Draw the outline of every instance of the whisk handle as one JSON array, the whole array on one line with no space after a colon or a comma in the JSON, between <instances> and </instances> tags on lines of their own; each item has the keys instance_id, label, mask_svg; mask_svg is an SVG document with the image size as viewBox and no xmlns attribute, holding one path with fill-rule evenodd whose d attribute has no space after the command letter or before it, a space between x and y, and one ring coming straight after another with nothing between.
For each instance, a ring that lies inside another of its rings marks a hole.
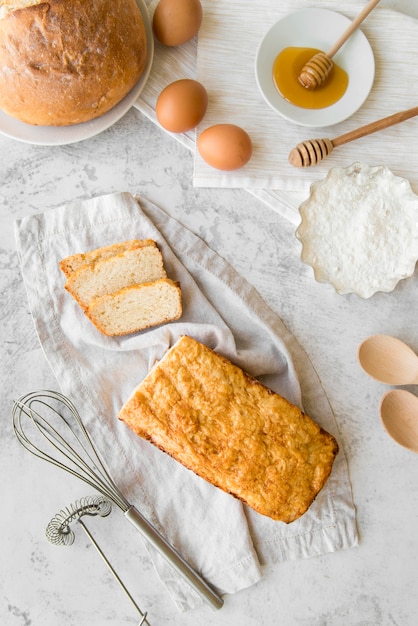
<instances>
[{"instance_id":1,"label":"whisk handle","mask_svg":"<svg viewBox=\"0 0 418 626\"><path fill-rule=\"evenodd\" d=\"M136 508L132 506L124 514L125 516L149 542L175 569L182 577L186 579L193 588L198 592L201 597L215 609L220 609L223 605L223 600L208 584L200 575L196 573L177 551L139 512Z\"/></svg>"}]
</instances>

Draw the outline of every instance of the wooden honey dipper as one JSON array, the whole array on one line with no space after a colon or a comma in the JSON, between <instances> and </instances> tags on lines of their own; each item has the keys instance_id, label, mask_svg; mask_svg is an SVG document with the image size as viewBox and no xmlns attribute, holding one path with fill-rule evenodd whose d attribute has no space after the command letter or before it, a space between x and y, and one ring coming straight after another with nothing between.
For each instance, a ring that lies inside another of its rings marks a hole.
<instances>
[{"instance_id":1,"label":"wooden honey dipper","mask_svg":"<svg viewBox=\"0 0 418 626\"><path fill-rule=\"evenodd\" d=\"M299 82L306 88L312 90L316 89L326 81L333 66L332 58L347 40L355 31L362 22L377 4L381 0L368 0L370 1L327 53L319 52L312 57L303 67L298 77Z\"/></svg>"},{"instance_id":2,"label":"wooden honey dipper","mask_svg":"<svg viewBox=\"0 0 418 626\"><path fill-rule=\"evenodd\" d=\"M289 154L289 163L295 167L307 167L315 165L332 152L334 148L341 145L368 135L404 121L418 115L418 106L391 115L351 131L333 139L315 139L307 140L298 144Z\"/></svg>"}]
</instances>

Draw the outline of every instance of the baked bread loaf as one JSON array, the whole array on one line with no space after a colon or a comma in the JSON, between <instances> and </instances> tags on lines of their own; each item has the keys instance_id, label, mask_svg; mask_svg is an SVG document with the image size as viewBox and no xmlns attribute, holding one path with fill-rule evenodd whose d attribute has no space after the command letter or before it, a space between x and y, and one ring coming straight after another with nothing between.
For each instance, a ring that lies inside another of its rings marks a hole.
<instances>
[{"instance_id":1,"label":"baked bread loaf","mask_svg":"<svg viewBox=\"0 0 418 626\"><path fill-rule=\"evenodd\" d=\"M88 264L84 264L71 274L66 281L65 288L73 296L84 310L93 299L118 291L122 288L159 279L166 277L162 254L153 240L147 240L140 245L130 248L117 254L108 256L104 253L105 257Z\"/></svg>"},{"instance_id":2,"label":"baked bread loaf","mask_svg":"<svg viewBox=\"0 0 418 626\"><path fill-rule=\"evenodd\" d=\"M182 307L181 292L179 284L167 278L158 280L124 288L114 293L96 298L89 304L85 312L93 323L103 334L111 336L128 334L178 319L182 316Z\"/></svg>"},{"instance_id":3,"label":"baked bread loaf","mask_svg":"<svg viewBox=\"0 0 418 626\"><path fill-rule=\"evenodd\" d=\"M337 441L314 421L285 399L203 344L187 336L183 336L152 369L120 410L119 417L135 432L214 485L240 499L261 514L287 523L292 522L304 514L328 479L338 448Z\"/></svg>"},{"instance_id":4,"label":"baked bread loaf","mask_svg":"<svg viewBox=\"0 0 418 626\"><path fill-rule=\"evenodd\" d=\"M107 112L125 97L142 75L147 57L146 32L141 13L135 0L44 0L0 0L0 108L11 116L32 125L59 126L77 124L97 118Z\"/></svg>"}]
</instances>

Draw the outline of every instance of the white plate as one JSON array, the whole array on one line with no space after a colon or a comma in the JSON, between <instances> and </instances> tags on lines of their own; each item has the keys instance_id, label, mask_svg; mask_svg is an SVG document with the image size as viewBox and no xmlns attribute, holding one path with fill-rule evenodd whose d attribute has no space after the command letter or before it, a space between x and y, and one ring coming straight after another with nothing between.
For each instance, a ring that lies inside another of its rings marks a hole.
<instances>
[{"instance_id":1,"label":"white plate","mask_svg":"<svg viewBox=\"0 0 418 626\"><path fill-rule=\"evenodd\" d=\"M141 77L124 99L103 115L88 122L69 126L37 126L24 123L0 111L0 133L17 140L32 144L51 146L56 145L64 145L81 141L92 137L107 129L119 120L134 104L145 85L151 70L154 51L154 44L152 28L149 13L144 0L136 0L144 22L147 39L147 61Z\"/></svg>"},{"instance_id":2,"label":"white plate","mask_svg":"<svg viewBox=\"0 0 418 626\"><path fill-rule=\"evenodd\" d=\"M257 84L267 103L283 117L299 125L313 127L321 127L337 124L354 114L366 100L374 81L375 65L373 52L367 39L361 31L357 30L332 59L349 74L349 84L343 97L333 105L320 109L307 109L293 105L282 97L275 86L273 78L273 65L277 56L284 48L295 46L315 48L326 52L351 23L350 19L338 13L329 10L312 8L299 11L288 15L273 25L263 38L257 50L255 70Z\"/></svg>"}]
</instances>

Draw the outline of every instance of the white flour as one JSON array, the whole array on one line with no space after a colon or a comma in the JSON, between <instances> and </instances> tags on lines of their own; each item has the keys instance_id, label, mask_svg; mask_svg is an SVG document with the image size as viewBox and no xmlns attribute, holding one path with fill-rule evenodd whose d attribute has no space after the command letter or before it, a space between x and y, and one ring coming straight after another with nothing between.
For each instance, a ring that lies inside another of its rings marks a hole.
<instances>
[{"instance_id":1,"label":"white flour","mask_svg":"<svg viewBox=\"0 0 418 626\"><path fill-rule=\"evenodd\" d=\"M302 222L295 233L303 244L302 260L313 267L316 279L321 282L330 282L339 293L354 293L366 299L378 291L391 291L400 279L408 277L413 273L418 256L418 196L414 194L408 181L396 176L386 167L370 167L358 162L347 168L332 168L325 179L312 185L310 198L300 206Z\"/></svg>"}]
</instances>

